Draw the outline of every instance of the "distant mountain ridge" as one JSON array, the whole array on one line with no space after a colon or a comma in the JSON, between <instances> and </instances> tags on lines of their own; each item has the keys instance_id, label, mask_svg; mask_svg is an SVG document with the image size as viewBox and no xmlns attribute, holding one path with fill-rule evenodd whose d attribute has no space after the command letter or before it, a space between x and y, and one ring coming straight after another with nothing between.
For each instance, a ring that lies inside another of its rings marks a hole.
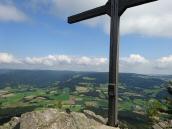
<instances>
[{"instance_id":1,"label":"distant mountain ridge","mask_svg":"<svg viewBox=\"0 0 172 129\"><path fill-rule=\"evenodd\" d=\"M3 88L7 86L14 86L19 84L30 85L37 87L46 87L58 82L60 86L73 87L79 83L81 82L85 83L102 84L108 83L108 73L106 72L85 72L65 71L60 71L42 70L0 70L0 88ZM146 75L130 73L120 73L119 79L121 84L122 83L131 88L134 87L147 88L161 85L168 81L172 76L160 76Z\"/></svg>"}]
</instances>

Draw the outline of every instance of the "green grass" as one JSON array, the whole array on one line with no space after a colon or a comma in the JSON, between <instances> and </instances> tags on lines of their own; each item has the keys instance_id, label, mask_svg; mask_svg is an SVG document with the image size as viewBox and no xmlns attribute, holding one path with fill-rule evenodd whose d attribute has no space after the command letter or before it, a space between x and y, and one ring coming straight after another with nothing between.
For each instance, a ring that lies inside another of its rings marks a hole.
<instances>
[{"instance_id":1,"label":"green grass","mask_svg":"<svg viewBox=\"0 0 172 129\"><path fill-rule=\"evenodd\" d=\"M119 110L122 111L132 111L133 103L130 101L125 101L127 102L123 102L119 103Z\"/></svg>"},{"instance_id":2,"label":"green grass","mask_svg":"<svg viewBox=\"0 0 172 129\"><path fill-rule=\"evenodd\" d=\"M140 106L144 106L146 103L147 102L142 99L135 99L134 98L133 103Z\"/></svg>"},{"instance_id":3,"label":"green grass","mask_svg":"<svg viewBox=\"0 0 172 129\"><path fill-rule=\"evenodd\" d=\"M83 80L92 81L96 80L96 78L84 77L83 76Z\"/></svg>"},{"instance_id":4,"label":"green grass","mask_svg":"<svg viewBox=\"0 0 172 129\"><path fill-rule=\"evenodd\" d=\"M102 99L98 101L98 105L102 107L107 107L108 103L108 102L109 101L105 100Z\"/></svg>"},{"instance_id":5,"label":"green grass","mask_svg":"<svg viewBox=\"0 0 172 129\"><path fill-rule=\"evenodd\" d=\"M2 102L2 105L0 106L8 106L16 104L20 101L21 101L24 96L25 96L24 93L15 93L15 95L14 96L2 99L1 100L0 102Z\"/></svg>"},{"instance_id":6,"label":"green grass","mask_svg":"<svg viewBox=\"0 0 172 129\"><path fill-rule=\"evenodd\" d=\"M63 105L62 108L65 109L70 109L71 111L78 112L82 110L83 109L82 105Z\"/></svg>"},{"instance_id":7,"label":"green grass","mask_svg":"<svg viewBox=\"0 0 172 129\"><path fill-rule=\"evenodd\" d=\"M56 100L59 100L64 101L69 100L70 96L69 94L64 93L59 95L55 96L57 95L49 96L50 99Z\"/></svg>"},{"instance_id":8,"label":"green grass","mask_svg":"<svg viewBox=\"0 0 172 129\"><path fill-rule=\"evenodd\" d=\"M151 96L155 96L160 92L163 90L160 88L156 88L154 89L145 89L144 92L146 94L150 94Z\"/></svg>"}]
</instances>

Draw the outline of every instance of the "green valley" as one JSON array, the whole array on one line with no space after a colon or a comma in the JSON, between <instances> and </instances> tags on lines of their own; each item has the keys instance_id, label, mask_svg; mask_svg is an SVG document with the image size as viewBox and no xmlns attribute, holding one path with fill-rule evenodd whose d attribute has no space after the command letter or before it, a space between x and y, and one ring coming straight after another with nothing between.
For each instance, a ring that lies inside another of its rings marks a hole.
<instances>
[{"instance_id":1,"label":"green valley","mask_svg":"<svg viewBox=\"0 0 172 129\"><path fill-rule=\"evenodd\" d=\"M11 117L15 116L19 116L23 113L30 111L36 110L40 110L44 108L58 108L62 110L68 109L72 111L81 112L86 109L91 110L100 115L106 118L107 116L108 97L107 92L107 80L108 78L107 73L96 73L92 72L86 73L82 72L52 71L18 71L8 70L7 72L3 72L0 75L0 88L0 122L1 124L8 121ZM155 76L134 74L127 74L124 73L120 74L119 93L119 117L122 122L129 126L133 129L137 129L140 125L145 129L149 128L153 121L149 116L151 112L157 103L160 103L157 108L161 107L162 109L166 109L166 97L170 96L167 91L166 86L168 81L164 79L165 76L161 79ZM162 113L158 116L160 120L171 116ZM45 83L41 85L44 81Z\"/></svg>"}]
</instances>

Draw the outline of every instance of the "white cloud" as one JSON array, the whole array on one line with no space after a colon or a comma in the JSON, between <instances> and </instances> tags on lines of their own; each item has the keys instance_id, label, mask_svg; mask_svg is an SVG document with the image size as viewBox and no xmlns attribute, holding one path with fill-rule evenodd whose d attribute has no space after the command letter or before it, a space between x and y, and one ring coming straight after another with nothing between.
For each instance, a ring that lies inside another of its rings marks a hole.
<instances>
[{"instance_id":1,"label":"white cloud","mask_svg":"<svg viewBox=\"0 0 172 129\"><path fill-rule=\"evenodd\" d=\"M101 57L97 57L79 56L59 55L50 55L42 57L28 57L20 59L8 53L0 53L0 68L21 69L40 69L59 70L63 70L84 71L108 71L109 65L108 67L109 62L107 58ZM120 60L120 72L132 73L153 74L172 74L172 55L162 57L157 59L153 59L151 60L144 57L138 54L132 54L127 57L121 57Z\"/></svg>"},{"instance_id":2,"label":"white cloud","mask_svg":"<svg viewBox=\"0 0 172 129\"><path fill-rule=\"evenodd\" d=\"M49 66L52 66L56 64L62 64L60 65L65 64L70 64L72 60L69 56L63 55L58 55L54 56L52 55L48 55L50 56L42 57L34 57L30 58L32 57L27 57L25 60L26 63L31 64L41 64Z\"/></svg>"},{"instance_id":3,"label":"white cloud","mask_svg":"<svg viewBox=\"0 0 172 129\"><path fill-rule=\"evenodd\" d=\"M0 64L5 64L18 63L22 63L12 55L7 53L0 53Z\"/></svg>"},{"instance_id":4,"label":"white cloud","mask_svg":"<svg viewBox=\"0 0 172 129\"><path fill-rule=\"evenodd\" d=\"M0 68L16 68L23 69L21 68L28 69L43 69L62 70L68 70L94 71L108 71L106 70L107 68L108 60L105 58L99 57L101 58L93 57L82 56L82 57L77 56L59 55L50 55L42 57L27 57L19 60L12 55L7 53L1 53L0 56Z\"/></svg>"},{"instance_id":5,"label":"white cloud","mask_svg":"<svg viewBox=\"0 0 172 129\"><path fill-rule=\"evenodd\" d=\"M109 67L108 65L109 63L108 59L103 57L97 57L79 56L59 55L50 55L42 57L28 57L20 59L8 53L0 53L0 68L24 69L42 69L59 70L63 70L84 71L100 71L107 72ZM146 58L138 54L132 54L127 57L121 57L120 60L120 72L132 73L151 74L172 74L172 55L167 56L152 60Z\"/></svg>"},{"instance_id":6,"label":"white cloud","mask_svg":"<svg viewBox=\"0 0 172 129\"><path fill-rule=\"evenodd\" d=\"M142 56L138 54L131 54L129 57L121 58L120 63L120 70L123 72L139 73L150 74L172 74L172 55L162 57L157 59L151 60L149 60Z\"/></svg>"},{"instance_id":7,"label":"white cloud","mask_svg":"<svg viewBox=\"0 0 172 129\"><path fill-rule=\"evenodd\" d=\"M132 54L127 57L122 57L120 60L120 71L122 72L137 73L142 73L149 74L153 72L154 72L152 68L152 62L154 61L150 61L144 57L138 54Z\"/></svg>"},{"instance_id":8,"label":"white cloud","mask_svg":"<svg viewBox=\"0 0 172 129\"><path fill-rule=\"evenodd\" d=\"M15 5L9 4L4 4L0 3L0 21L12 21L16 22L25 21L27 18L27 16L21 11L14 6Z\"/></svg>"},{"instance_id":9,"label":"white cloud","mask_svg":"<svg viewBox=\"0 0 172 129\"><path fill-rule=\"evenodd\" d=\"M159 59L155 62L157 62L157 64L156 68L159 69L169 71L169 70L172 71L172 55L170 55L166 57L163 57Z\"/></svg>"},{"instance_id":10,"label":"white cloud","mask_svg":"<svg viewBox=\"0 0 172 129\"><path fill-rule=\"evenodd\" d=\"M136 7L131 8L126 11L121 18L121 32L123 35L130 34L137 34L149 36L168 37L172 37L172 1L170 0L160 0L155 2L154 2ZM21 1L25 4L25 7L29 8L31 11L31 7L35 12L40 13L47 13L55 15L62 18L65 21L67 21L67 17L73 14L74 14L103 5L108 1L106 0L30 0L29 2L26 0ZM1 2L0 7L0 20L7 21L22 21L26 19L27 18L25 14L20 10L15 7L14 4L2 4ZM88 25L92 27L97 27L101 28L107 33L109 33L110 23L109 17L107 16L103 16L105 17L99 17L85 21L81 22L82 23ZM12 0L7 0L10 1L14 1ZM1 0L4 1L6 0ZM13 3L15 2L10 2Z\"/></svg>"},{"instance_id":11,"label":"white cloud","mask_svg":"<svg viewBox=\"0 0 172 129\"><path fill-rule=\"evenodd\" d=\"M172 55L171 55L167 57L163 57L157 61L161 62L159 63L168 63L166 64L171 63L172 63Z\"/></svg>"},{"instance_id":12,"label":"white cloud","mask_svg":"<svg viewBox=\"0 0 172 129\"><path fill-rule=\"evenodd\" d=\"M57 12L56 15L58 12L58 14L63 16L70 15L74 13L78 13L82 11L86 11L84 10L95 8L97 6L103 5L105 4L107 0L81 0L83 1L79 0L52 0L52 2Z\"/></svg>"},{"instance_id":13,"label":"white cloud","mask_svg":"<svg viewBox=\"0 0 172 129\"><path fill-rule=\"evenodd\" d=\"M128 34L137 34L151 36L172 37L172 13L171 15L172 9L172 1L170 0L160 0L157 2L155 2L136 7L128 9L124 14L121 19L121 31L123 35ZM74 14L105 4L107 0L87 0L83 1L79 0L52 0L54 10L54 14L55 14L62 17L66 19L66 17L72 14ZM110 27L109 19L108 17L105 17L101 18L97 18L83 22L83 23L88 25L91 26L97 26L103 28L108 34L109 32L109 25Z\"/></svg>"},{"instance_id":14,"label":"white cloud","mask_svg":"<svg viewBox=\"0 0 172 129\"><path fill-rule=\"evenodd\" d=\"M149 61L140 55L138 54L131 54L129 57L121 58L121 61L125 62L129 64L144 64L149 63Z\"/></svg>"},{"instance_id":15,"label":"white cloud","mask_svg":"<svg viewBox=\"0 0 172 129\"><path fill-rule=\"evenodd\" d=\"M107 64L107 59L105 58L95 58L83 56L83 57L68 56L66 55L48 55L50 56L42 57L27 57L25 60L26 63L31 64L40 64L49 66L62 65L75 65L92 66L97 66Z\"/></svg>"},{"instance_id":16,"label":"white cloud","mask_svg":"<svg viewBox=\"0 0 172 129\"><path fill-rule=\"evenodd\" d=\"M24 64L27 65L28 65L28 67L40 69L40 68L45 69L50 69L67 70L72 70L93 71L106 71L106 67L108 63L108 60L105 58L99 58L83 56L81 57L76 56L60 55L47 55L49 56L41 57L28 57L24 59L23 60Z\"/></svg>"},{"instance_id":17,"label":"white cloud","mask_svg":"<svg viewBox=\"0 0 172 129\"><path fill-rule=\"evenodd\" d=\"M75 62L79 65L84 65L97 66L103 65L107 64L107 59L105 58L92 58L84 56L83 57L77 58L76 57Z\"/></svg>"},{"instance_id":18,"label":"white cloud","mask_svg":"<svg viewBox=\"0 0 172 129\"><path fill-rule=\"evenodd\" d=\"M170 0L159 0L159 1L144 5L130 9L127 10L124 14L121 20L121 32L124 34L139 34L151 36L157 36L172 37L172 1Z\"/></svg>"}]
</instances>

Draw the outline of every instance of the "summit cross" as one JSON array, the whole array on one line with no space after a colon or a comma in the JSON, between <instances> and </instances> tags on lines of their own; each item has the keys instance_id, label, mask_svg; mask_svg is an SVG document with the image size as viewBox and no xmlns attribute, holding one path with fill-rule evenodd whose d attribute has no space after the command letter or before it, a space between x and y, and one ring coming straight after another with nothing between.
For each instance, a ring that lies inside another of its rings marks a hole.
<instances>
[{"instance_id":1,"label":"summit cross","mask_svg":"<svg viewBox=\"0 0 172 129\"><path fill-rule=\"evenodd\" d=\"M86 11L76 15L69 17L68 18L68 23L72 24L78 22L106 14L110 16L111 17L110 40L110 48L109 67L109 75L108 94L108 100L109 98L108 107L108 123L106 123L110 126L117 127L118 125L118 84L119 64L119 33L120 17L125 11L128 8L137 6L151 2L158 1L156 0L108 0L106 4L104 5L91 10Z\"/></svg>"}]
</instances>

